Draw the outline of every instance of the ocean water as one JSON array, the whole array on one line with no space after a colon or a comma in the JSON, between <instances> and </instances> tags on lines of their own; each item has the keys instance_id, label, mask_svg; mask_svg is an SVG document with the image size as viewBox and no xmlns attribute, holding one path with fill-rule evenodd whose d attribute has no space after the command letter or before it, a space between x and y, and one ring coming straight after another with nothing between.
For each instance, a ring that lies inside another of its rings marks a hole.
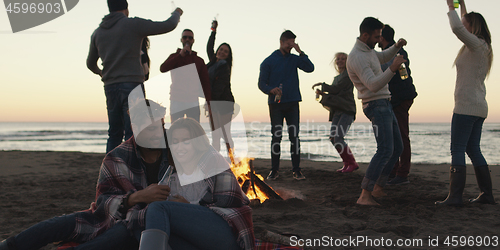
<instances>
[{"instance_id":1,"label":"ocean water","mask_svg":"<svg viewBox=\"0 0 500 250\"><path fill-rule=\"evenodd\" d=\"M35 123L25 122L21 123L3 122L0 125L0 150L53 151L72 151L105 153L107 134L107 123ZM412 163L450 163L450 123L411 123L410 128L410 137L412 149ZM256 158L270 159L271 126L266 122L252 122L254 123L234 124L231 132L235 141L236 157L246 156ZM341 162L340 158L328 139L330 128L330 123L302 122L300 126L301 151L302 159L308 159L316 161L330 161ZM346 137L347 142L351 148L358 162L369 162L376 150L376 144L371 123L353 123ZM483 154L489 164L500 164L500 124L485 123L483 127L481 146ZM282 146L282 159L290 159L288 138L286 130L283 135ZM203 124L207 131L208 126Z\"/></svg>"}]
</instances>

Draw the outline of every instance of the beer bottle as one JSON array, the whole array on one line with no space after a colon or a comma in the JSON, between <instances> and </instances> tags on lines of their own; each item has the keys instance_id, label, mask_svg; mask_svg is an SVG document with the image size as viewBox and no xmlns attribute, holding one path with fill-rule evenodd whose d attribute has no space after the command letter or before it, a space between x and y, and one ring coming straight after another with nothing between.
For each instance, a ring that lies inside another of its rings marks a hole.
<instances>
[{"instance_id":1,"label":"beer bottle","mask_svg":"<svg viewBox=\"0 0 500 250\"><path fill-rule=\"evenodd\" d=\"M402 80L406 80L408 77L407 69L406 68L405 63L403 63L400 65L399 72L400 76ZM396 55L399 56L399 54Z\"/></svg>"}]
</instances>

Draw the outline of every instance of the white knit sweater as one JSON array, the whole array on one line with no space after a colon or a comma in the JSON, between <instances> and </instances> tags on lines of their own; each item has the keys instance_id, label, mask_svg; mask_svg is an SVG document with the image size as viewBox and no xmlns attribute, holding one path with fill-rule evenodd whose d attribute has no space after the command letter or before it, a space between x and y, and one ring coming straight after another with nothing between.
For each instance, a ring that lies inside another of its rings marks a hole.
<instances>
[{"instance_id":1,"label":"white knit sweater","mask_svg":"<svg viewBox=\"0 0 500 250\"><path fill-rule=\"evenodd\" d=\"M355 45L349 55L347 61L347 70L351 80L358 91L358 99L361 99L363 103L374 100L391 98L391 94L388 87L389 80L391 80L395 73L388 68L385 72L381 70L381 65L393 59L399 49L394 45L388 49L381 52L378 52L371 48L359 39L357 39Z\"/></svg>"},{"instance_id":2,"label":"white knit sweater","mask_svg":"<svg viewBox=\"0 0 500 250\"><path fill-rule=\"evenodd\" d=\"M447 12L452 30L457 37L465 44L465 48L462 54L457 58L456 63L457 74L456 81L455 91L454 95L455 101L454 113L459 114L475 116L486 118L488 113L488 106L485 98L486 92L484 81L486 77L489 68L488 59L489 48L486 42L475 35L467 31L460 19L456 11L454 10Z\"/></svg>"}]
</instances>

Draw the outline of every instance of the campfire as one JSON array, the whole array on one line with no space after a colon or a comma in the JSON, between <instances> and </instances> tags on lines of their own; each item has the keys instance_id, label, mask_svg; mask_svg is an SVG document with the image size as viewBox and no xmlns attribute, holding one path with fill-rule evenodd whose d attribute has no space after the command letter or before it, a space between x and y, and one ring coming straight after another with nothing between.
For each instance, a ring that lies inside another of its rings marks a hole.
<instances>
[{"instance_id":1,"label":"campfire","mask_svg":"<svg viewBox=\"0 0 500 250\"><path fill-rule=\"evenodd\" d=\"M268 199L277 199L282 200L282 198L268 185L264 182L264 178L259 174L255 174L253 166L253 158L243 158L240 162L235 164L231 164L231 169L238 181L243 191L250 200L259 200L261 203Z\"/></svg>"}]
</instances>

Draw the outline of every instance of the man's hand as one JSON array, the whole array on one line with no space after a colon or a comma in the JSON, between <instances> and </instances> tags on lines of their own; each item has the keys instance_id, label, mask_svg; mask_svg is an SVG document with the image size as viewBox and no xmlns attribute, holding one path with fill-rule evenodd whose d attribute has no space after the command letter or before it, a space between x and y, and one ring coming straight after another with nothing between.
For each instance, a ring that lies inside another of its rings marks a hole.
<instances>
[{"instance_id":1,"label":"man's hand","mask_svg":"<svg viewBox=\"0 0 500 250\"><path fill-rule=\"evenodd\" d=\"M186 43L180 53L181 56L183 57L187 55L190 55L191 53L191 45L188 43Z\"/></svg>"},{"instance_id":2,"label":"man's hand","mask_svg":"<svg viewBox=\"0 0 500 250\"><path fill-rule=\"evenodd\" d=\"M393 72L395 72L399 70L401 64L407 61L403 57L403 55L400 55L395 57L393 62L391 66L390 65L390 70Z\"/></svg>"},{"instance_id":3,"label":"man's hand","mask_svg":"<svg viewBox=\"0 0 500 250\"><path fill-rule=\"evenodd\" d=\"M295 44L294 42L293 47L297 52L297 53L301 54L302 52L298 44L296 42Z\"/></svg>"},{"instance_id":4,"label":"man's hand","mask_svg":"<svg viewBox=\"0 0 500 250\"><path fill-rule=\"evenodd\" d=\"M174 10L180 14L181 17L183 13L183 10L182 9L177 7L177 8Z\"/></svg>"},{"instance_id":5,"label":"man's hand","mask_svg":"<svg viewBox=\"0 0 500 250\"><path fill-rule=\"evenodd\" d=\"M282 90L278 87L273 88L271 91L270 89L270 94L275 95L282 95Z\"/></svg>"},{"instance_id":6,"label":"man's hand","mask_svg":"<svg viewBox=\"0 0 500 250\"><path fill-rule=\"evenodd\" d=\"M396 44L397 49L398 48L402 48L403 46L407 45L407 41L405 39L401 38L401 40L400 38Z\"/></svg>"},{"instance_id":7,"label":"man's hand","mask_svg":"<svg viewBox=\"0 0 500 250\"><path fill-rule=\"evenodd\" d=\"M323 83L317 83L313 85L312 84L312 89L314 89L316 87L321 85Z\"/></svg>"},{"instance_id":8,"label":"man's hand","mask_svg":"<svg viewBox=\"0 0 500 250\"><path fill-rule=\"evenodd\" d=\"M185 199L185 198L180 195L177 194L172 196L174 197L170 199L170 201L184 203L191 203Z\"/></svg>"},{"instance_id":9,"label":"man's hand","mask_svg":"<svg viewBox=\"0 0 500 250\"><path fill-rule=\"evenodd\" d=\"M216 30L218 26L218 21L217 20L214 20L213 19L211 28L213 31L217 31Z\"/></svg>"},{"instance_id":10,"label":"man's hand","mask_svg":"<svg viewBox=\"0 0 500 250\"><path fill-rule=\"evenodd\" d=\"M142 190L140 190L130 195L128 200L129 206L133 206L138 203L146 203L148 204L155 201L163 201L167 199L170 194L170 187L167 185L150 184L149 186Z\"/></svg>"}]
</instances>

